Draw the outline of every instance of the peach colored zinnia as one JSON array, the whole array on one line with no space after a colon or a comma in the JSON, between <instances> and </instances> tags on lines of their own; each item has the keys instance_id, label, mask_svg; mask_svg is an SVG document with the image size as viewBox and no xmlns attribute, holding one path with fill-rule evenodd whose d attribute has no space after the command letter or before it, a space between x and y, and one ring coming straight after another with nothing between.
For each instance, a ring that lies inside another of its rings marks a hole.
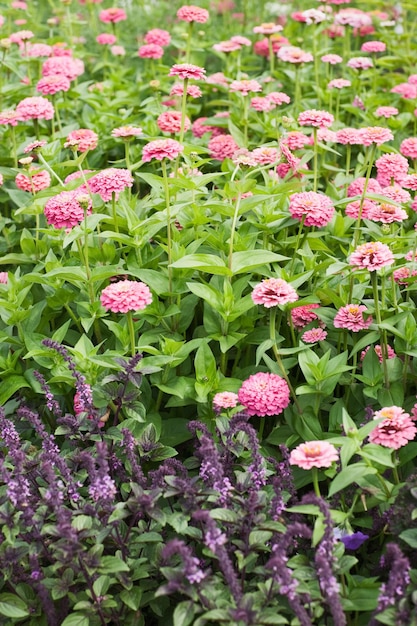
<instances>
[{"instance_id":1,"label":"peach colored zinnia","mask_svg":"<svg viewBox=\"0 0 417 626\"><path fill-rule=\"evenodd\" d=\"M241 387L238 392L238 399L240 404L242 404L249 415L263 417L269 415L278 415L289 405L290 397L290 393L289 388L285 380L276 374L259 372L251 376L243 382Z\"/></svg>"},{"instance_id":2,"label":"peach colored zinnia","mask_svg":"<svg viewBox=\"0 0 417 626\"><path fill-rule=\"evenodd\" d=\"M331 125L334 121L334 116L330 113L326 111L320 110L312 109L301 112L298 117L298 123L302 126L308 126L320 128L327 127Z\"/></svg>"},{"instance_id":3,"label":"peach colored zinnia","mask_svg":"<svg viewBox=\"0 0 417 626\"><path fill-rule=\"evenodd\" d=\"M236 407L238 403L238 395L235 393L225 391L227 392L220 392L216 394L213 399L213 407L216 412L219 412L223 409L227 409Z\"/></svg>"},{"instance_id":4,"label":"peach colored zinnia","mask_svg":"<svg viewBox=\"0 0 417 626\"><path fill-rule=\"evenodd\" d=\"M152 301L152 295L148 286L141 282L129 280L124 280L108 285L102 292L100 298L101 304L105 309L115 313L126 313L129 311L136 311L145 309Z\"/></svg>"},{"instance_id":5,"label":"peach colored zinnia","mask_svg":"<svg viewBox=\"0 0 417 626\"><path fill-rule=\"evenodd\" d=\"M367 329L372 324L373 320L372 315L365 319L363 314L367 312L366 306L362 305L348 304L338 310L333 322L335 328L340 328L350 330L354 332L358 332L361 330Z\"/></svg>"},{"instance_id":6,"label":"peach colored zinnia","mask_svg":"<svg viewBox=\"0 0 417 626\"><path fill-rule=\"evenodd\" d=\"M264 280L254 287L251 295L252 299L255 304L260 304L268 308L289 303L298 300L298 295L292 286L283 279L275 278L269 278Z\"/></svg>"},{"instance_id":7,"label":"peach colored zinnia","mask_svg":"<svg viewBox=\"0 0 417 626\"><path fill-rule=\"evenodd\" d=\"M331 444L325 441L316 440L303 443L296 447L290 454L289 459L289 463L306 470L310 470L314 467L319 468L323 467L326 468L331 466L333 462L338 460L339 456L335 447Z\"/></svg>"},{"instance_id":8,"label":"peach colored zinnia","mask_svg":"<svg viewBox=\"0 0 417 626\"><path fill-rule=\"evenodd\" d=\"M394 261L393 255L390 249L387 245L380 242L370 242L359 245L350 257L349 264L361 269L366 269L370 271L377 271L383 267L391 265Z\"/></svg>"}]
</instances>

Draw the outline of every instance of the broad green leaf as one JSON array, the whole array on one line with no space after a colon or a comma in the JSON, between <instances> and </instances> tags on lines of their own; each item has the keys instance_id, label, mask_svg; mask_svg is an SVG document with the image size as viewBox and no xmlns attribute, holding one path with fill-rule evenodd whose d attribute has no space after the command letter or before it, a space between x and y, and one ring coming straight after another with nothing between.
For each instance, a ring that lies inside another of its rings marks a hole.
<instances>
[{"instance_id":1,"label":"broad green leaf","mask_svg":"<svg viewBox=\"0 0 417 626\"><path fill-rule=\"evenodd\" d=\"M374 468L360 462L355 464L348 466L339 473L333 480L329 489L329 498L333 495L348 486L359 481L369 474L376 474L377 470Z\"/></svg>"},{"instance_id":2,"label":"broad green leaf","mask_svg":"<svg viewBox=\"0 0 417 626\"><path fill-rule=\"evenodd\" d=\"M7 402L12 395L23 387L30 388L30 385L23 376L13 375L6 378L1 381L0 390L0 407Z\"/></svg>"},{"instance_id":3,"label":"broad green leaf","mask_svg":"<svg viewBox=\"0 0 417 626\"><path fill-rule=\"evenodd\" d=\"M192 269L216 275L232 275L232 273L221 258L217 256L209 254L200 254L196 254L186 255L172 264L171 267L179 269Z\"/></svg>"},{"instance_id":4,"label":"broad green leaf","mask_svg":"<svg viewBox=\"0 0 417 626\"><path fill-rule=\"evenodd\" d=\"M89 618L86 616L79 613L72 613L72 614L66 617L62 623L61 626L89 626Z\"/></svg>"},{"instance_id":5,"label":"broad green leaf","mask_svg":"<svg viewBox=\"0 0 417 626\"><path fill-rule=\"evenodd\" d=\"M0 614L7 617L16 619L20 619L29 616L30 612L27 606L23 600L18 596L14 594L10 593L4 593L0 595Z\"/></svg>"},{"instance_id":6,"label":"broad green leaf","mask_svg":"<svg viewBox=\"0 0 417 626\"><path fill-rule=\"evenodd\" d=\"M288 260L288 257L265 250L252 250L232 253L232 270L233 274L236 274L248 272L258 267L266 264Z\"/></svg>"}]
</instances>

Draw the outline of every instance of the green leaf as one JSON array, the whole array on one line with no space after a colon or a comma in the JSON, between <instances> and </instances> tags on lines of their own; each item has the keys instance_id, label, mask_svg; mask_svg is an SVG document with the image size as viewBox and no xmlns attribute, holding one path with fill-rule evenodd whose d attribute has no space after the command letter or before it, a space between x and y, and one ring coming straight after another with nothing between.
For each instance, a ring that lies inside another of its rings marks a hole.
<instances>
[{"instance_id":1,"label":"green leaf","mask_svg":"<svg viewBox=\"0 0 417 626\"><path fill-rule=\"evenodd\" d=\"M184 601L179 603L175 609L173 616L173 626L189 626L193 620L195 612L194 609L194 603L191 601Z\"/></svg>"},{"instance_id":2,"label":"green leaf","mask_svg":"<svg viewBox=\"0 0 417 626\"><path fill-rule=\"evenodd\" d=\"M233 274L245 273L253 269L266 264L288 260L288 257L265 250L259 250L255 250L236 252L232 254L232 270Z\"/></svg>"},{"instance_id":3,"label":"green leaf","mask_svg":"<svg viewBox=\"0 0 417 626\"><path fill-rule=\"evenodd\" d=\"M65 618L61 625L62 626L88 626L89 624L89 618L86 616L81 614L75 613L73 613Z\"/></svg>"},{"instance_id":4,"label":"green leaf","mask_svg":"<svg viewBox=\"0 0 417 626\"><path fill-rule=\"evenodd\" d=\"M134 587L129 590L123 590L120 594L120 598L124 604L134 611L136 611L139 609L143 592L140 587Z\"/></svg>"},{"instance_id":5,"label":"green leaf","mask_svg":"<svg viewBox=\"0 0 417 626\"><path fill-rule=\"evenodd\" d=\"M0 614L7 617L11 618L20 619L29 616L30 614L28 607L22 599L16 595L11 593L4 593L0 595Z\"/></svg>"},{"instance_id":6,"label":"green leaf","mask_svg":"<svg viewBox=\"0 0 417 626\"><path fill-rule=\"evenodd\" d=\"M332 482L329 489L329 498L333 495L348 486L356 482L360 483L364 477L370 474L377 474L377 469L370 467L364 463L359 462L355 464L348 466L337 475Z\"/></svg>"},{"instance_id":7,"label":"green leaf","mask_svg":"<svg viewBox=\"0 0 417 626\"><path fill-rule=\"evenodd\" d=\"M191 254L183 257L172 264L171 267L179 269L192 269L216 275L227 275L231 277L232 273L221 258L217 256L209 254Z\"/></svg>"},{"instance_id":8,"label":"green leaf","mask_svg":"<svg viewBox=\"0 0 417 626\"><path fill-rule=\"evenodd\" d=\"M409 545L413 548L417 548L417 529L408 529L400 533L399 537Z\"/></svg>"},{"instance_id":9,"label":"green leaf","mask_svg":"<svg viewBox=\"0 0 417 626\"><path fill-rule=\"evenodd\" d=\"M0 395L0 406L2 406L12 395L23 387L30 388L30 385L23 376L16 375L12 375L4 379L1 384Z\"/></svg>"},{"instance_id":10,"label":"green leaf","mask_svg":"<svg viewBox=\"0 0 417 626\"><path fill-rule=\"evenodd\" d=\"M99 570L103 573L128 572L130 567L120 558L115 556L103 556L101 559Z\"/></svg>"}]
</instances>

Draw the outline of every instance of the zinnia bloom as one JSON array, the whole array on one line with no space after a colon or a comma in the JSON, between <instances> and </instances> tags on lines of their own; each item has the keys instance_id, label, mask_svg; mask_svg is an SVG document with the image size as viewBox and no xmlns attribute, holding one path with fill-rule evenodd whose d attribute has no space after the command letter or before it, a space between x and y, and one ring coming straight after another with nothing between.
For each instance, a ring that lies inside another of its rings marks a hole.
<instances>
[{"instance_id":1,"label":"zinnia bloom","mask_svg":"<svg viewBox=\"0 0 417 626\"><path fill-rule=\"evenodd\" d=\"M37 170L31 167L30 175L20 172L16 176L15 182L17 187L23 191L35 193L49 187L51 183L51 179L49 173L45 170Z\"/></svg>"},{"instance_id":2,"label":"zinnia bloom","mask_svg":"<svg viewBox=\"0 0 417 626\"><path fill-rule=\"evenodd\" d=\"M157 119L157 124L161 131L171 133L179 133L181 128L181 122L182 116L181 112L177 111L166 111L161 113ZM189 118L185 115L184 126L184 130L186 131L190 128L191 124Z\"/></svg>"},{"instance_id":3,"label":"zinnia bloom","mask_svg":"<svg viewBox=\"0 0 417 626\"><path fill-rule=\"evenodd\" d=\"M78 129L71 132L67 135L67 139L64 145L66 147L70 147L78 152L83 153L96 148L98 143L98 135L94 131L87 129Z\"/></svg>"},{"instance_id":4,"label":"zinnia bloom","mask_svg":"<svg viewBox=\"0 0 417 626\"><path fill-rule=\"evenodd\" d=\"M290 203L289 210L293 218L300 221L304 218L304 226L316 226L321 227L326 225L331 219L334 213L334 208L332 200L326 195L314 192L300 192L290 196Z\"/></svg>"},{"instance_id":5,"label":"zinnia bloom","mask_svg":"<svg viewBox=\"0 0 417 626\"><path fill-rule=\"evenodd\" d=\"M150 142L144 146L142 154L142 162L148 162L155 159L160 161L165 158L172 160L176 159L177 157L184 149L183 145L177 141L172 139L163 139L159 140L155 140Z\"/></svg>"},{"instance_id":6,"label":"zinnia bloom","mask_svg":"<svg viewBox=\"0 0 417 626\"><path fill-rule=\"evenodd\" d=\"M321 57L321 61L324 62L334 65L341 63L344 59L342 57L336 54L326 54Z\"/></svg>"},{"instance_id":7,"label":"zinnia bloom","mask_svg":"<svg viewBox=\"0 0 417 626\"><path fill-rule=\"evenodd\" d=\"M71 228L81 223L84 218L84 210L77 198L81 195L79 190L73 190L71 191L64 191L48 200L45 206L44 213L48 223L52 225L56 228ZM92 207L88 196L84 194L83 197L89 199L89 206L86 213L90 214Z\"/></svg>"},{"instance_id":8,"label":"zinnia bloom","mask_svg":"<svg viewBox=\"0 0 417 626\"><path fill-rule=\"evenodd\" d=\"M380 145L386 142L395 139L392 133L389 129L382 127L368 127L361 129L362 141L364 146L369 146L373 144Z\"/></svg>"},{"instance_id":9,"label":"zinnia bloom","mask_svg":"<svg viewBox=\"0 0 417 626\"><path fill-rule=\"evenodd\" d=\"M262 91L262 87L258 81L245 79L243 80L235 80L231 83L230 87L230 91L235 92L240 92L244 95L246 95L250 92L258 92Z\"/></svg>"},{"instance_id":10,"label":"zinnia bloom","mask_svg":"<svg viewBox=\"0 0 417 626\"><path fill-rule=\"evenodd\" d=\"M96 38L97 43L101 45L112 45L116 43L117 39L115 35L110 33L100 33Z\"/></svg>"},{"instance_id":11,"label":"zinnia bloom","mask_svg":"<svg viewBox=\"0 0 417 626\"><path fill-rule=\"evenodd\" d=\"M0 284L7 284L8 282L8 272L0 272Z\"/></svg>"},{"instance_id":12,"label":"zinnia bloom","mask_svg":"<svg viewBox=\"0 0 417 626\"><path fill-rule=\"evenodd\" d=\"M402 141L400 146L400 150L401 154L412 159L417 159L417 137L411 137Z\"/></svg>"},{"instance_id":13,"label":"zinnia bloom","mask_svg":"<svg viewBox=\"0 0 417 626\"><path fill-rule=\"evenodd\" d=\"M177 14L177 19L188 22L204 23L208 21L209 17L209 13L206 9L193 5L184 5L178 9Z\"/></svg>"},{"instance_id":14,"label":"zinnia bloom","mask_svg":"<svg viewBox=\"0 0 417 626\"><path fill-rule=\"evenodd\" d=\"M310 441L297 446L290 454L289 459L289 463L297 466L303 469L308 470L314 467L320 468L323 467L330 467L333 462L338 460L339 456L335 447L331 444L325 441Z\"/></svg>"},{"instance_id":15,"label":"zinnia bloom","mask_svg":"<svg viewBox=\"0 0 417 626\"><path fill-rule=\"evenodd\" d=\"M273 278L264 279L264 280L254 287L251 295L252 299L255 304L260 304L268 308L274 307L280 305L286 304L290 302L294 302L298 300L298 295L291 285L282 279Z\"/></svg>"},{"instance_id":16,"label":"zinnia bloom","mask_svg":"<svg viewBox=\"0 0 417 626\"><path fill-rule=\"evenodd\" d=\"M351 256L349 261L350 265L356 266L361 269L366 269L370 271L375 271L392 264L394 261L393 255L390 249L387 245L380 242L369 242L358 246Z\"/></svg>"},{"instance_id":17,"label":"zinnia bloom","mask_svg":"<svg viewBox=\"0 0 417 626\"><path fill-rule=\"evenodd\" d=\"M227 158L232 158L233 154L240 148L235 142L232 136L228 134L221 134L223 135L216 136L211 139L208 144L208 149L209 149L211 158L217 160L221 161Z\"/></svg>"},{"instance_id":18,"label":"zinnia bloom","mask_svg":"<svg viewBox=\"0 0 417 626\"><path fill-rule=\"evenodd\" d=\"M52 75L64 75L71 81L84 73L84 64L80 59L76 59L69 56L54 56L47 59L42 66L42 76L44 77Z\"/></svg>"},{"instance_id":19,"label":"zinnia bloom","mask_svg":"<svg viewBox=\"0 0 417 626\"><path fill-rule=\"evenodd\" d=\"M391 153L384 154L376 160L375 165L377 169L377 179L380 185L383 187L390 185L392 181L394 181L401 184L407 174L409 165L408 160L399 154Z\"/></svg>"},{"instance_id":20,"label":"zinnia bloom","mask_svg":"<svg viewBox=\"0 0 417 626\"><path fill-rule=\"evenodd\" d=\"M110 201L114 193L117 200L121 192L128 187L132 187L134 180L129 170L118 168L109 168L99 172L88 180L88 185L91 192L99 194L104 202Z\"/></svg>"},{"instance_id":21,"label":"zinnia bloom","mask_svg":"<svg viewBox=\"0 0 417 626\"><path fill-rule=\"evenodd\" d=\"M315 343L319 341L323 341L327 336L327 332L321 328L315 328L308 331L304 332L301 338L305 343Z\"/></svg>"},{"instance_id":22,"label":"zinnia bloom","mask_svg":"<svg viewBox=\"0 0 417 626\"><path fill-rule=\"evenodd\" d=\"M308 62L312 62L314 59L312 54L304 51L300 48L295 46L290 46L284 45L279 48L277 55L279 59L283 61L288 62L295 64L299 64Z\"/></svg>"},{"instance_id":23,"label":"zinnia bloom","mask_svg":"<svg viewBox=\"0 0 417 626\"><path fill-rule=\"evenodd\" d=\"M382 348L379 344L377 344L373 347L374 351L378 357L380 363L384 362L383 361ZM396 354L394 350L393 350L391 346L386 346L387 350L387 358L390 359L395 358ZM370 350L371 346L367 346L367 348L361 352L361 356L360 359L362 362L368 352Z\"/></svg>"},{"instance_id":24,"label":"zinnia bloom","mask_svg":"<svg viewBox=\"0 0 417 626\"><path fill-rule=\"evenodd\" d=\"M304 327L310 323L318 318L314 310L320 307L320 305L316 303L305 305L294 307L296 308L291 309L291 314L292 322L295 328L299 329Z\"/></svg>"},{"instance_id":25,"label":"zinnia bloom","mask_svg":"<svg viewBox=\"0 0 417 626\"><path fill-rule=\"evenodd\" d=\"M37 97L28 97L19 102L16 108L16 113L20 121L26 121L34 119L42 119L49 120L53 118L54 114L54 106L45 98L41 96Z\"/></svg>"},{"instance_id":26,"label":"zinnia bloom","mask_svg":"<svg viewBox=\"0 0 417 626\"><path fill-rule=\"evenodd\" d=\"M204 80L206 71L205 69L195 65L188 63L181 64L176 64L171 67L169 74L169 76L178 76L181 80L189 79L200 80Z\"/></svg>"},{"instance_id":27,"label":"zinnia bloom","mask_svg":"<svg viewBox=\"0 0 417 626\"><path fill-rule=\"evenodd\" d=\"M243 382L238 394L239 403L243 405L250 416L256 416L263 417L269 415L278 415L289 405L290 397L290 393L289 388L285 380L276 374L260 372L251 376Z\"/></svg>"},{"instance_id":28,"label":"zinnia bloom","mask_svg":"<svg viewBox=\"0 0 417 626\"><path fill-rule=\"evenodd\" d=\"M373 62L370 58L366 57L353 57L347 62L347 66L353 69L362 70L368 69L372 67L373 67Z\"/></svg>"},{"instance_id":29,"label":"zinnia bloom","mask_svg":"<svg viewBox=\"0 0 417 626\"><path fill-rule=\"evenodd\" d=\"M127 13L122 9L114 7L115 8L111 8L103 10L99 13L99 19L104 23L116 23L127 19Z\"/></svg>"},{"instance_id":30,"label":"zinnia bloom","mask_svg":"<svg viewBox=\"0 0 417 626\"><path fill-rule=\"evenodd\" d=\"M163 47L157 44L145 44L140 47L138 51L138 55L140 58L144 58L159 59L163 57L164 51Z\"/></svg>"},{"instance_id":31,"label":"zinnia bloom","mask_svg":"<svg viewBox=\"0 0 417 626\"><path fill-rule=\"evenodd\" d=\"M388 119L395 116L399 114L399 110L395 107L391 106L381 106L376 109L375 114L376 117L383 117L387 119Z\"/></svg>"},{"instance_id":32,"label":"zinnia bloom","mask_svg":"<svg viewBox=\"0 0 417 626\"><path fill-rule=\"evenodd\" d=\"M119 127L112 130L111 135L114 137L126 139L131 139L135 137L140 136L143 132L142 128L129 125Z\"/></svg>"},{"instance_id":33,"label":"zinnia bloom","mask_svg":"<svg viewBox=\"0 0 417 626\"><path fill-rule=\"evenodd\" d=\"M67 92L70 88L70 81L65 75L61 74L51 75L41 78L38 82L36 87L37 91L45 95L52 95L61 91Z\"/></svg>"},{"instance_id":34,"label":"zinnia bloom","mask_svg":"<svg viewBox=\"0 0 417 626\"><path fill-rule=\"evenodd\" d=\"M144 40L146 44L155 44L163 47L170 45L171 37L169 32L165 30L156 28L149 31L145 34Z\"/></svg>"},{"instance_id":35,"label":"zinnia bloom","mask_svg":"<svg viewBox=\"0 0 417 626\"><path fill-rule=\"evenodd\" d=\"M237 406L238 402L238 395L235 393L225 391L227 392L220 392L216 394L213 399L213 407L215 411L219 413L223 409L233 408Z\"/></svg>"},{"instance_id":36,"label":"zinnia bloom","mask_svg":"<svg viewBox=\"0 0 417 626\"><path fill-rule=\"evenodd\" d=\"M334 122L334 116L326 111L311 109L313 110L309 110L301 112L298 117L298 123L302 126L310 126L319 128L328 127Z\"/></svg>"},{"instance_id":37,"label":"zinnia bloom","mask_svg":"<svg viewBox=\"0 0 417 626\"><path fill-rule=\"evenodd\" d=\"M101 304L105 309L115 313L126 313L129 311L136 311L145 309L147 305L152 302L152 295L148 286L142 282L127 280L123 280L109 285L102 291L100 298Z\"/></svg>"},{"instance_id":38,"label":"zinnia bloom","mask_svg":"<svg viewBox=\"0 0 417 626\"><path fill-rule=\"evenodd\" d=\"M385 43L380 41L374 40L375 41L370 41L363 43L361 47L361 51L366 52L373 53L384 52L386 49L386 45Z\"/></svg>"},{"instance_id":39,"label":"zinnia bloom","mask_svg":"<svg viewBox=\"0 0 417 626\"><path fill-rule=\"evenodd\" d=\"M373 320L372 316L369 316L365 321L364 314L367 310L366 306L362 305L348 304L338 310L333 322L335 328L341 328L358 332L361 330L367 329L372 324Z\"/></svg>"},{"instance_id":40,"label":"zinnia bloom","mask_svg":"<svg viewBox=\"0 0 417 626\"><path fill-rule=\"evenodd\" d=\"M379 444L396 450L402 447L414 439L417 432L417 429L409 414L404 412L401 407L393 406L386 407L374 413L374 419L384 418L369 435L369 442Z\"/></svg>"}]
</instances>

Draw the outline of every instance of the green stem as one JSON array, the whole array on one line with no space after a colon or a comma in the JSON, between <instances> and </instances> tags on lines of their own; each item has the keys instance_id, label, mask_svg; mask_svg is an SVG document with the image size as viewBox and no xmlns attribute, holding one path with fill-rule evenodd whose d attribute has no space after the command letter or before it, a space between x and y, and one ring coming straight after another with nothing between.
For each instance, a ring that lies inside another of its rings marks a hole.
<instances>
[{"instance_id":1,"label":"green stem","mask_svg":"<svg viewBox=\"0 0 417 626\"><path fill-rule=\"evenodd\" d=\"M262 442L265 423L265 418L260 417L260 424L258 433L259 441Z\"/></svg>"},{"instance_id":2,"label":"green stem","mask_svg":"<svg viewBox=\"0 0 417 626\"><path fill-rule=\"evenodd\" d=\"M183 90L181 108L181 121L180 130L179 141L182 145L183 142L184 136L185 123L186 115L186 106L187 94L188 80L189 79L185 78L183 84Z\"/></svg>"},{"instance_id":3,"label":"green stem","mask_svg":"<svg viewBox=\"0 0 417 626\"><path fill-rule=\"evenodd\" d=\"M393 473L394 481L397 486L401 482L398 470L398 458L396 450L392 450Z\"/></svg>"},{"instance_id":4,"label":"green stem","mask_svg":"<svg viewBox=\"0 0 417 626\"><path fill-rule=\"evenodd\" d=\"M132 311L128 311L127 314L127 321L129 332L130 344L130 348L132 357L135 356L136 352L135 332Z\"/></svg>"},{"instance_id":5,"label":"green stem","mask_svg":"<svg viewBox=\"0 0 417 626\"><path fill-rule=\"evenodd\" d=\"M232 270L233 248L235 231L237 222L239 215L240 206L241 200L241 193L239 190L236 202L235 209L232 221L229 245L228 266L229 270Z\"/></svg>"},{"instance_id":6,"label":"green stem","mask_svg":"<svg viewBox=\"0 0 417 626\"><path fill-rule=\"evenodd\" d=\"M269 53L270 71L271 77L273 77L274 73L275 54L274 54L271 35L270 37L269 35L268 40Z\"/></svg>"},{"instance_id":7,"label":"green stem","mask_svg":"<svg viewBox=\"0 0 417 626\"><path fill-rule=\"evenodd\" d=\"M14 167L16 168L18 167L17 150L16 136L15 127L11 125L11 131L13 150L13 159Z\"/></svg>"},{"instance_id":8,"label":"green stem","mask_svg":"<svg viewBox=\"0 0 417 626\"><path fill-rule=\"evenodd\" d=\"M303 231L304 223L307 215L303 215L303 216L300 223L298 232L296 242L294 249L293 255L289 271L289 275L291 276L292 275L296 256L298 251L301 237Z\"/></svg>"},{"instance_id":9,"label":"green stem","mask_svg":"<svg viewBox=\"0 0 417 626\"><path fill-rule=\"evenodd\" d=\"M40 152L39 154L38 152L38 157L40 162L44 165L45 169L56 179L61 186L64 186L64 182L62 180L49 165Z\"/></svg>"},{"instance_id":10,"label":"green stem","mask_svg":"<svg viewBox=\"0 0 417 626\"><path fill-rule=\"evenodd\" d=\"M185 59L185 63L189 63L190 61L191 48L192 36L193 22L190 22L188 26L187 41Z\"/></svg>"},{"instance_id":11,"label":"green stem","mask_svg":"<svg viewBox=\"0 0 417 626\"><path fill-rule=\"evenodd\" d=\"M278 365L281 371L282 375L288 386L293 399L295 405L300 415L304 412L303 411L299 403L294 389L285 370L276 342L276 314L277 308L273 306L270 311L270 338L272 345L273 352Z\"/></svg>"},{"instance_id":12,"label":"green stem","mask_svg":"<svg viewBox=\"0 0 417 626\"><path fill-rule=\"evenodd\" d=\"M369 153L369 157L365 179L363 191L361 196L358 216L357 221L355 226L355 230L353 244L353 250L357 247L360 235L360 227L364 203L369 181L371 174L373 166L377 144L372 144L371 149Z\"/></svg>"},{"instance_id":13,"label":"green stem","mask_svg":"<svg viewBox=\"0 0 417 626\"><path fill-rule=\"evenodd\" d=\"M373 292L375 315L377 324L379 329L380 337L381 350L383 370L384 374L385 385L388 390L389 387L389 382L387 366L387 349L386 334L385 330L381 328L382 321L379 303L378 284L378 280L376 271L371 271L370 273L371 281Z\"/></svg>"},{"instance_id":14,"label":"green stem","mask_svg":"<svg viewBox=\"0 0 417 626\"><path fill-rule=\"evenodd\" d=\"M112 206L112 211L114 226L116 232L119 233L118 219L117 216L116 197L116 196L115 192L112 192L112 196L111 200Z\"/></svg>"},{"instance_id":15,"label":"green stem","mask_svg":"<svg viewBox=\"0 0 417 626\"><path fill-rule=\"evenodd\" d=\"M320 489L319 485L318 476L318 469L317 467L313 467L312 470L312 474L314 491L317 497L321 497Z\"/></svg>"},{"instance_id":16,"label":"green stem","mask_svg":"<svg viewBox=\"0 0 417 626\"><path fill-rule=\"evenodd\" d=\"M163 176L163 180L165 196L165 202L167 218L167 244L168 266L168 270L169 292L172 293L172 266L171 268L172 260L172 227L171 223L170 202L169 184L166 165L165 159L161 159L161 165Z\"/></svg>"}]
</instances>

